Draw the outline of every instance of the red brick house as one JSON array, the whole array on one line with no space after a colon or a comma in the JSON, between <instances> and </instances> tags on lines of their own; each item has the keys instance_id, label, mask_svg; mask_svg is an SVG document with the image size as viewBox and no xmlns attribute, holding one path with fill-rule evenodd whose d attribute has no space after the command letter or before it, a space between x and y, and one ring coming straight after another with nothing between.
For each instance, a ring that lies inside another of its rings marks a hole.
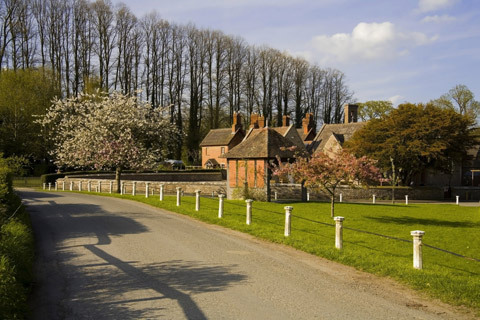
<instances>
[{"instance_id":1,"label":"red brick house","mask_svg":"<svg viewBox=\"0 0 480 320\"><path fill-rule=\"evenodd\" d=\"M205 168L216 168L214 167L226 168L226 159L220 157L223 155L241 142L245 136L245 132L243 131L240 114L234 113L232 128L212 129L199 145L202 149L202 167Z\"/></svg>"},{"instance_id":2,"label":"red brick house","mask_svg":"<svg viewBox=\"0 0 480 320\"><path fill-rule=\"evenodd\" d=\"M302 140L293 125L285 126L274 128L264 127L265 122L263 117L256 114L252 114L251 119L251 127L242 142L222 156L227 162L227 197L232 198L233 190L247 186L251 189L261 190L266 193L267 201L270 201L270 193L271 165L277 161L277 156L283 162L290 161L299 153L306 154L306 149ZM288 125L288 118L283 122Z\"/></svg>"}]
</instances>

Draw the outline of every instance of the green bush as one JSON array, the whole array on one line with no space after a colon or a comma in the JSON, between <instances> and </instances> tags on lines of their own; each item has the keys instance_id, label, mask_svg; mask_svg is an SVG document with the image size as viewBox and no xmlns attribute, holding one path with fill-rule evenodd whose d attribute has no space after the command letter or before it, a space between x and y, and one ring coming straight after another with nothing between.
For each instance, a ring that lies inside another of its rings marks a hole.
<instances>
[{"instance_id":1,"label":"green bush","mask_svg":"<svg viewBox=\"0 0 480 320\"><path fill-rule=\"evenodd\" d=\"M27 292L23 285L16 280L16 269L10 262L8 258L4 256L0 256L0 319L21 319L25 318L27 307Z\"/></svg>"}]
</instances>

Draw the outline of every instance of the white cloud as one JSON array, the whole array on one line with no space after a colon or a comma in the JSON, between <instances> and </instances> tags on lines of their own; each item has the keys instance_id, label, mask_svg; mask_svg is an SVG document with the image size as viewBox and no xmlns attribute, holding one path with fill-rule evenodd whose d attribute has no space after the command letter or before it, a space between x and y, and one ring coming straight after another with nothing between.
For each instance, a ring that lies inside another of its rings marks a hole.
<instances>
[{"instance_id":1,"label":"white cloud","mask_svg":"<svg viewBox=\"0 0 480 320\"><path fill-rule=\"evenodd\" d=\"M405 101L405 97L400 95L397 95L393 96L387 99L392 102L394 106L398 106L398 104L403 103Z\"/></svg>"},{"instance_id":2,"label":"white cloud","mask_svg":"<svg viewBox=\"0 0 480 320\"><path fill-rule=\"evenodd\" d=\"M417 46L425 45L437 39L434 37L430 38L424 34L418 32L404 33L397 31L393 23L389 22L377 23L367 23L361 22L352 31L352 33L338 33L331 36L323 35L314 37L312 41L312 45L317 54L321 54L323 62L337 61L344 62L363 60L388 60L399 56L408 54L410 49Z\"/></svg>"},{"instance_id":3,"label":"white cloud","mask_svg":"<svg viewBox=\"0 0 480 320\"><path fill-rule=\"evenodd\" d=\"M430 22L437 23L444 23L451 22L456 20L456 18L445 14L446 15L440 15L427 16L422 19L422 22L426 22L426 23Z\"/></svg>"},{"instance_id":4,"label":"white cloud","mask_svg":"<svg viewBox=\"0 0 480 320\"><path fill-rule=\"evenodd\" d=\"M451 6L455 4L459 0L419 0L418 9L419 12L427 12L434 11L446 8Z\"/></svg>"}]
</instances>

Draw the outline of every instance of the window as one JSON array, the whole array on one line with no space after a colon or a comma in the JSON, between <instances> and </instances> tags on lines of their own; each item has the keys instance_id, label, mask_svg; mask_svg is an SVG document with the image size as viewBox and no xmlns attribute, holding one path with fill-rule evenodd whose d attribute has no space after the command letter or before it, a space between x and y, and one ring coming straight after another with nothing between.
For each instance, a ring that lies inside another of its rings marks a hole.
<instances>
[{"instance_id":1,"label":"window","mask_svg":"<svg viewBox=\"0 0 480 320\"><path fill-rule=\"evenodd\" d=\"M221 147L221 153L222 155L225 154L225 147Z\"/></svg>"},{"instance_id":2,"label":"window","mask_svg":"<svg viewBox=\"0 0 480 320\"><path fill-rule=\"evenodd\" d=\"M205 155L208 155L208 149L209 148L205 147Z\"/></svg>"}]
</instances>

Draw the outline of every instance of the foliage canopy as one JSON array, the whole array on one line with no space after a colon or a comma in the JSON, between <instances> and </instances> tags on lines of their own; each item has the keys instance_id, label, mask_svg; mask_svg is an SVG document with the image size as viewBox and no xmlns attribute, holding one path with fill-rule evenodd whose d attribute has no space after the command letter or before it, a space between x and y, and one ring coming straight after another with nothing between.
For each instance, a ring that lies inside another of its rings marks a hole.
<instances>
[{"instance_id":1,"label":"foliage canopy","mask_svg":"<svg viewBox=\"0 0 480 320\"><path fill-rule=\"evenodd\" d=\"M451 109L445 109L429 104L413 104L407 103L399 106L383 117L369 121L365 126L354 134L351 140L346 143L345 147L358 156L368 156L377 160L379 165L385 172L389 172L393 183L399 182L405 184L409 183L415 174L419 173L426 168L433 168L447 173L451 172L454 161L461 161L465 156L468 149L475 141L472 132L473 119L469 117L458 113Z\"/></svg>"}]
</instances>

